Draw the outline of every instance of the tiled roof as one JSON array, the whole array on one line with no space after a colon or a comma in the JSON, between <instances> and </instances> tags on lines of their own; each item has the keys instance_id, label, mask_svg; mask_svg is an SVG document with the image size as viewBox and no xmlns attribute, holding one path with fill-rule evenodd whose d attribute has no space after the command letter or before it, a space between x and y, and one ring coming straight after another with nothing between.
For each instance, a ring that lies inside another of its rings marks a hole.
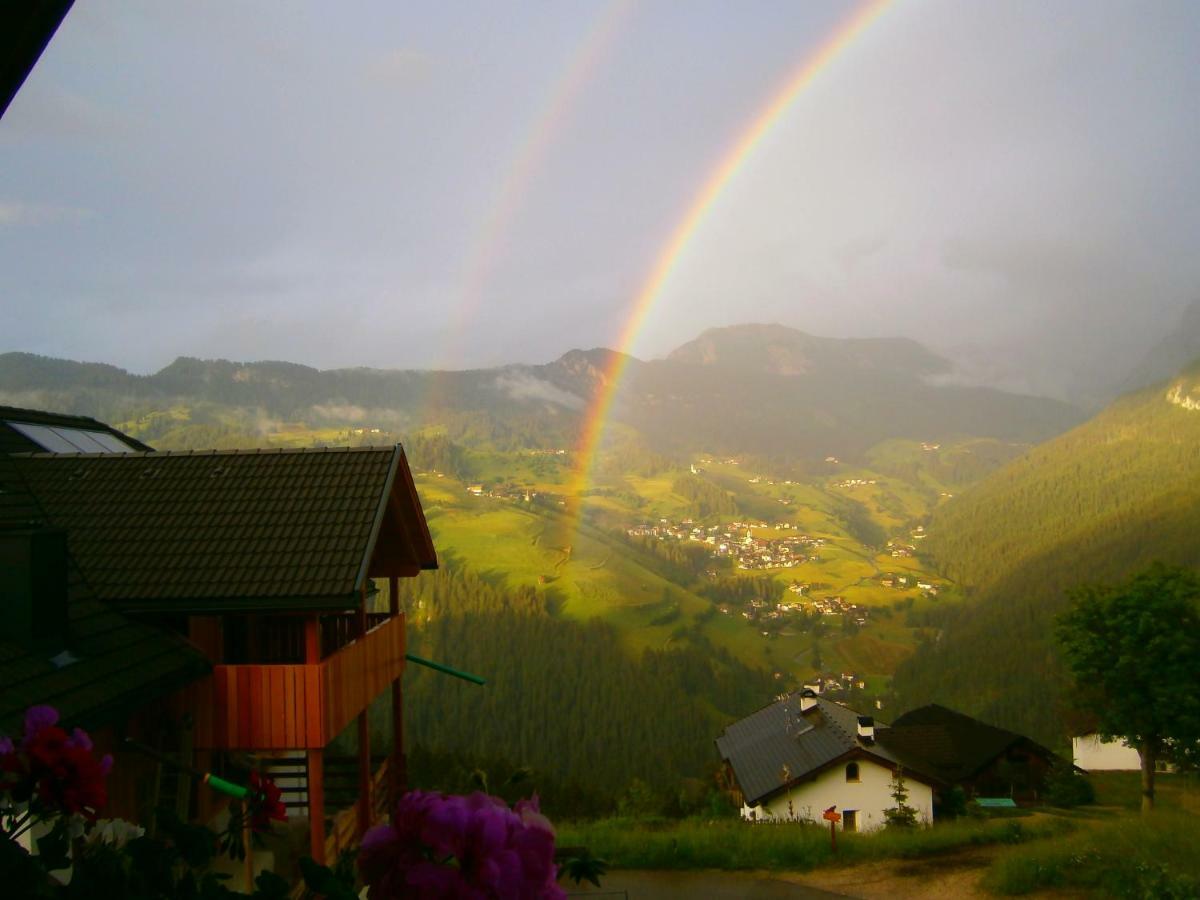
<instances>
[{"instance_id":1,"label":"tiled roof","mask_svg":"<svg viewBox=\"0 0 1200 900\"><path fill-rule=\"evenodd\" d=\"M398 447L128 454L37 454L12 458L51 523L67 531L70 551L98 598L126 609L166 609L192 611L253 608L343 608L356 605L389 504L407 516L403 526L389 538L389 551L414 569L435 567L436 561L417 499L404 493L409 481L402 450Z\"/></svg>"},{"instance_id":2,"label":"tiled roof","mask_svg":"<svg viewBox=\"0 0 1200 900\"><path fill-rule=\"evenodd\" d=\"M936 704L931 704L911 711L899 717L882 739L893 752L910 761L912 768L948 783L955 783L972 777L1018 743L1023 743L1043 753L1047 759L1055 759L1053 753L1019 734L996 727Z\"/></svg>"},{"instance_id":3,"label":"tiled roof","mask_svg":"<svg viewBox=\"0 0 1200 900\"><path fill-rule=\"evenodd\" d=\"M728 726L716 743L721 757L730 762L747 804L754 805L770 795L815 773L847 753L858 751L889 764L897 764L897 758L877 743L867 746L857 739L858 712L822 698L816 698L816 708L800 713L800 694L789 695ZM876 723L876 735L884 727Z\"/></svg>"},{"instance_id":4,"label":"tiled roof","mask_svg":"<svg viewBox=\"0 0 1200 900\"><path fill-rule=\"evenodd\" d=\"M26 707L46 702L58 708L66 723L91 728L109 723L126 710L168 694L210 669L206 658L185 640L148 624L136 622L96 601L73 561L68 563L68 631L66 645L76 660L60 668L50 660L56 651L33 650L0 631L0 734L14 734ZM43 524L46 518L13 466L12 460L0 453L0 528L26 528Z\"/></svg>"}]
</instances>

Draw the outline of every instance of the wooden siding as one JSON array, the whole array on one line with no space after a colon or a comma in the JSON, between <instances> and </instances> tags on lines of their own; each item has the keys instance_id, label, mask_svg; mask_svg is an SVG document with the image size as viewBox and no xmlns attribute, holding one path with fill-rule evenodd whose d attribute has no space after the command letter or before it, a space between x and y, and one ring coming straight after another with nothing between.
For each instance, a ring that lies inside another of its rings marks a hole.
<instances>
[{"instance_id":1,"label":"wooden siding","mask_svg":"<svg viewBox=\"0 0 1200 900\"><path fill-rule=\"evenodd\" d=\"M194 746L198 749L247 750L317 749L323 748L403 672L405 664L405 622L402 614L386 621L317 664L239 665L215 665L212 675L185 689L184 704L195 716Z\"/></svg>"}]
</instances>

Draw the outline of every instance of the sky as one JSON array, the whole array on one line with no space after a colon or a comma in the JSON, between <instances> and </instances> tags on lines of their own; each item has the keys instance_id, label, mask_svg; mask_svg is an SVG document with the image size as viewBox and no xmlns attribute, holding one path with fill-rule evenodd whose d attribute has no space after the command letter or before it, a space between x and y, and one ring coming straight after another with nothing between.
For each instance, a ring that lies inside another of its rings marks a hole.
<instances>
[{"instance_id":1,"label":"sky","mask_svg":"<svg viewBox=\"0 0 1200 900\"><path fill-rule=\"evenodd\" d=\"M0 124L0 347L154 371L180 356L286 360L322 367L459 368L551 360L573 347L617 346L639 293L706 181L785 81L861 8L861 3L701 2L358 3L216 4L83 0L73 9ZM1191 2L893 0L801 90L727 181L675 261L627 350L645 359L662 355L709 327L763 320L835 337L909 336L953 358L965 379L1068 397L1130 369L1200 295L1200 5Z\"/></svg>"}]
</instances>

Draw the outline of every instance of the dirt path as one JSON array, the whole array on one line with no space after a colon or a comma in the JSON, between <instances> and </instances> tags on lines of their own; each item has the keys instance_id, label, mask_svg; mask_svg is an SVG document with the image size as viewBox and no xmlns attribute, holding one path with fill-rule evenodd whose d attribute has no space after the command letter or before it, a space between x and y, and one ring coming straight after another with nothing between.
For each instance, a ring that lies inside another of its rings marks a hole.
<instances>
[{"instance_id":1,"label":"dirt path","mask_svg":"<svg viewBox=\"0 0 1200 900\"><path fill-rule=\"evenodd\" d=\"M980 879L1001 847L969 848L961 852L918 860L885 860L841 868L827 868L805 873L779 876L794 883L866 900L959 900L993 897L979 887Z\"/></svg>"}]
</instances>

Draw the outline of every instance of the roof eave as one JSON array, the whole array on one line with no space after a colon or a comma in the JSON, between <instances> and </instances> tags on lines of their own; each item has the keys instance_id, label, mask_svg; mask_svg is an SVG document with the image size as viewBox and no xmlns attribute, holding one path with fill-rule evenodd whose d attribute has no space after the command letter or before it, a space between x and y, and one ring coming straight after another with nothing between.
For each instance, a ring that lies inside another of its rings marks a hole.
<instances>
[{"instance_id":1,"label":"roof eave","mask_svg":"<svg viewBox=\"0 0 1200 900\"><path fill-rule=\"evenodd\" d=\"M246 596L224 597L146 598L127 599L104 597L104 601L122 613L165 612L187 614L225 613L232 612L293 612L324 611L333 612L359 608L362 604L361 589L344 594L301 596L264 597Z\"/></svg>"}]
</instances>

